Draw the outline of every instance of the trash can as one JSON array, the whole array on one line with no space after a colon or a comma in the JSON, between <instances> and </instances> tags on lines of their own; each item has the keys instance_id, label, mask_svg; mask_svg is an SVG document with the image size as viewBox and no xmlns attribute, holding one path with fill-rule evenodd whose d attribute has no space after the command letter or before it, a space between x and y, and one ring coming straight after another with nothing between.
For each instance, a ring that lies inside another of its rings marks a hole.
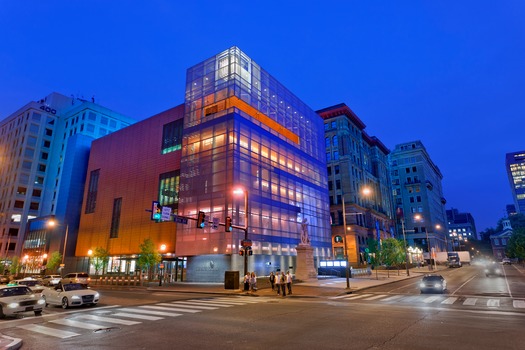
<instances>
[{"instance_id":1,"label":"trash can","mask_svg":"<svg viewBox=\"0 0 525 350\"><path fill-rule=\"evenodd\" d=\"M240 280L239 275L239 271L225 271L224 288L227 289L239 289L239 282Z\"/></svg>"}]
</instances>

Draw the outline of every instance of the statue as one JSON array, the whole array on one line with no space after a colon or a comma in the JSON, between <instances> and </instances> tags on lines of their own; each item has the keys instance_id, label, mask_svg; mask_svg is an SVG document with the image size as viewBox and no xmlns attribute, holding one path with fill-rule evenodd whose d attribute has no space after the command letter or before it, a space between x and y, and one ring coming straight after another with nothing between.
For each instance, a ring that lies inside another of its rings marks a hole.
<instances>
[{"instance_id":1,"label":"statue","mask_svg":"<svg viewBox=\"0 0 525 350\"><path fill-rule=\"evenodd\" d=\"M301 244L304 245L309 245L310 243L309 237L308 234L308 225L307 221L308 221L305 217L301 225L302 226L301 239Z\"/></svg>"}]
</instances>

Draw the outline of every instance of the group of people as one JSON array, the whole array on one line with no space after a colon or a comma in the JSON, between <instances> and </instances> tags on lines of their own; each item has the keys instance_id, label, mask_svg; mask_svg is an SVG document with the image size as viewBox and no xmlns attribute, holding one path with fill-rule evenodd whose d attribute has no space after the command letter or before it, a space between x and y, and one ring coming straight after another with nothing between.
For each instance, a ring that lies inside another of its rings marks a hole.
<instances>
[{"instance_id":1,"label":"group of people","mask_svg":"<svg viewBox=\"0 0 525 350\"><path fill-rule=\"evenodd\" d=\"M253 292L257 291L257 278L255 272L247 272L247 273L244 277L243 283L244 285L244 291L248 291Z\"/></svg>"},{"instance_id":2,"label":"group of people","mask_svg":"<svg viewBox=\"0 0 525 350\"><path fill-rule=\"evenodd\" d=\"M272 290L277 289L277 295L281 295L281 292L283 297L287 295L285 293L292 294L292 276L288 270L286 274L282 271L279 275L279 272L274 273L273 270L270 274L269 278Z\"/></svg>"}]
</instances>

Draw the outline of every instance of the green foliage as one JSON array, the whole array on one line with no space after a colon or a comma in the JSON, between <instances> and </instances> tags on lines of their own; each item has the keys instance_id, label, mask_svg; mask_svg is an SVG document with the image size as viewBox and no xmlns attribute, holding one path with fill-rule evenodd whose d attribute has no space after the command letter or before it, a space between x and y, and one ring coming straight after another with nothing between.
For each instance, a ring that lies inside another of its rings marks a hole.
<instances>
[{"instance_id":1,"label":"green foliage","mask_svg":"<svg viewBox=\"0 0 525 350\"><path fill-rule=\"evenodd\" d=\"M55 252L50 253L47 260L46 269L48 269L52 271L55 271L62 261L62 255L57 251L53 251Z\"/></svg>"},{"instance_id":2,"label":"green foliage","mask_svg":"<svg viewBox=\"0 0 525 350\"><path fill-rule=\"evenodd\" d=\"M369 250L368 255L369 260L371 264L376 265L380 265L381 263L381 258L379 249L378 245L378 241L372 238L368 238L367 240L368 250Z\"/></svg>"},{"instance_id":3,"label":"green foliage","mask_svg":"<svg viewBox=\"0 0 525 350\"><path fill-rule=\"evenodd\" d=\"M396 266L402 263L405 259L405 253L403 247L403 242L400 241L394 238L388 238L383 240L381 246L381 258L382 262L388 266Z\"/></svg>"},{"instance_id":4,"label":"green foliage","mask_svg":"<svg viewBox=\"0 0 525 350\"><path fill-rule=\"evenodd\" d=\"M91 260L91 264L95 267L95 273L97 276L100 270L105 271L107 264L108 266L109 258L109 251L104 248L100 247L96 247L94 251L93 256Z\"/></svg>"},{"instance_id":5,"label":"green foliage","mask_svg":"<svg viewBox=\"0 0 525 350\"><path fill-rule=\"evenodd\" d=\"M138 266L143 270L147 270L150 275L151 273L151 268L160 262L162 258L161 254L156 249L152 240L148 238L144 240L142 244L139 245L140 252L137 261Z\"/></svg>"},{"instance_id":6,"label":"green foliage","mask_svg":"<svg viewBox=\"0 0 525 350\"><path fill-rule=\"evenodd\" d=\"M15 256L12 259L10 268L9 270L10 274L15 275L16 275L20 272L21 268L21 265L19 257Z\"/></svg>"},{"instance_id":7,"label":"green foliage","mask_svg":"<svg viewBox=\"0 0 525 350\"><path fill-rule=\"evenodd\" d=\"M503 218L498 221L498 226L497 224L496 232L498 232L502 231L503 227L502 223L504 219L508 219L510 222L512 229L514 230L522 228L525 228L525 214L514 214L516 215L512 215L507 218Z\"/></svg>"},{"instance_id":8,"label":"green foliage","mask_svg":"<svg viewBox=\"0 0 525 350\"><path fill-rule=\"evenodd\" d=\"M525 228L519 228L517 229L513 229L513 233L510 238L507 244L506 255L510 258L517 258L520 260L525 260Z\"/></svg>"}]
</instances>

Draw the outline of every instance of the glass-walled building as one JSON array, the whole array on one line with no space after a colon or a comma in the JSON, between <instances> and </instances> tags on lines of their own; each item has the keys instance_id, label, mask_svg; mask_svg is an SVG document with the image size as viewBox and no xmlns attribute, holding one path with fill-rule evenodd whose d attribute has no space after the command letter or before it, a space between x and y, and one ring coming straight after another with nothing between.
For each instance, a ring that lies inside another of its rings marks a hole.
<instances>
[{"instance_id":1,"label":"glass-walled building","mask_svg":"<svg viewBox=\"0 0 525 350\"><path fill-rule=\"evenodd\" d=\"M253 256L249 256L248 269L260 275L277 270L295 270L295 248L300 241L301 224L307 223L309 237L316 258L331 256L331 238L323 123L323 119L235 46L187 70L184 128L180 176L178 215L196 218L199 211L205 212L207 225L201 229L192 221L187 225L178 225L176 255L188 257L187 281L223 281L225 270L242 270L243 257L239 256L239 247L246 234L242 228L247 228L248 239L252 241ZM225 222L226 216L231 216L234 227L233 232L226 232L220 224ZM239 187L245 191L239 197L232 192Z\"/></svg>"}]
</instances>

